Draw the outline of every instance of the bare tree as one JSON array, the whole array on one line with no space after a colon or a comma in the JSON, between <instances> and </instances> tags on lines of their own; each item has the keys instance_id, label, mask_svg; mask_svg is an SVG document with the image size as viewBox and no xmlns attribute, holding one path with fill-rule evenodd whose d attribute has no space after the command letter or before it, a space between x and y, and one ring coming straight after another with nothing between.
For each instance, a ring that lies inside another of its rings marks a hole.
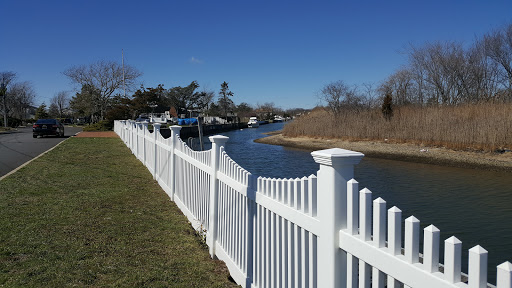
<instances>
[{"instance_id":1,"label":"bare tree","mask_svg":"<svg viewBox=\"0 0 512 288\"><path fill-rule=\"evenodd\" d=\"M408 71L410 71L413 91L407 91L407 98L413 100L409 94L416 94L413 102L422 104L426 101L431 104L455 104L494 100L499 99L498 86L507 87L508 82L500 84L497 62L488 57L489 40L486 41L478 41L466 50L460 42L451 42L428 44L422 47L412 47L410 54ZM387 86L392 87L401 78L394 74L387 81ZM401 104L403 99L399 93L394 92L393 97L397 104Z\"/></svg>"},{"instance_id":2,"label":"bare tree","mask_svg":"<svg viewBox=\"0 0 512 288\"><path fill-rule=\"evenodd\" d=\"M276 115L283 114L283 110L275 105L273 102L266 102L262 104L258 103L256 109L257 113L258 113L260 118L264 120L273 120Z\"/></svg>"},{"instance_id":3,"label":"bare tree","mask_svg":"<svg viewBox=\"0 0 512 288\"><path fill-rule=\"evenodd\" d=\"M466 95L465 101L474 103L482 101L486 101L495 100L498 93L498 67L497 63L493 61L486 56L485 45L482 41L478 41L465 52L465 71L467 78L465 82L461 85L465 91Z\"/></svg>"},{"instance_id":4,"label":"bare tree","mask_svg":"<svg viewBox=\"0 0 512 288\"><path fill-rule=\"evenodd\" d=\"M2 95L2 99L3 113L4 119L3 124L4 122L4 127L8 127L8 121L7 117L8 109L6 101L6 96L7 88L9 84L16 76L17 75L13 72L9 71L4 71L6 72L0 72L0 92Z\"/></svg>"},{"instance_id":5,"label":"bare tree","mask_svg":"<svg viewBox=\"0 0 512 288\"><path fill-rule=\"evenodd\" d=\"M68 109L69 108L69 104L70 98L67 91L59 91L55 96L51 98L51 102L50 106L51 108L53 104L56 107L59 118L63 118L64 111Z\"/></svg>"},{"instance_id":6,"label":"bare tree","mask_svg":"<svg viewBox=\"0 0 512 288\"><path fill-rule=\"evenodd\" d=\"M410 70L405 68L401 68L394 73L390 76L382 83L378 89L381 95L385 95L389 93L393 97L393 101L395 105L403 105L410 104L415 102L414 83L413 74Z\"/></svg>"},{"instance_id":7,"label":"bare tree","mask_svg":"<svg viewBox=\"0 0 512 288\"><path fill-rule=\"evenodd\" d=\"M484 42L486 54L487 56L499 65L500 84L505 88L507 96L512 101L512 24L509 24L507 27L490 33L484 36Z\"/></svg>"},{"instance_id":8,"label":"bare tree","mask_svg":"<svg viewBox=\"0 0 512 288\"><path fill-rule=\"evenodd\" d=\"M361 104L361 97L358 92L357 86L350 86L346 84L341 80L337 80L339 81L332 82L324 86L320 92L318 97L327 104L332 113L336 116L340 114L340 113L343 108L349 108L353 109L359 107Z\"/></svg>"},{"instance_id":9,"label":"bare tree","mask_svg":"<svg viewBox=\"0 0 512 288\"><path fill-rule=\"evenodd\" d=\"M7 92L7 105L9 110L8 114L12 117L19 119L27 119L27 111L34 102L35 92L31 83L27 81L23 82L18 82L11 85Z\"/></svg>"},{"instance_id":10,"label":"bare tree","mask_svg":"<svg viewBox=\"0 0 512 288\"><path fill-rule=\"evenodd\" d=\"M111 99L114 95L114 93L123 87L123 82L130 91L135 86L135 80L143 74L133 67L125 65L123 66L116 62L110 61L99 61L89 65L74 66L64 71L63 74L70 78L72 82L78 84L82 87L91 87L99 92L98 104L100 112L100 118L104 119L107 110Z\"/></svg>"},{"instance_id":11,"label":"bare tree","mask_svg":"<svg viewBox=\"0 0 512 288\"><path fill-rule=\"evenodd\" d=\"M437 42L433 44L429 43L422 47L412 47L409 55L410 59L412 75L417 84L418 94L418 98L423 103L425 94L428 97L427 102L431 104L455 104L459 102L461 98L461 94L460 79L466 79L466 75L461 73L466 73L465 63L463 50L460 43L452 42Z\"/></svg>"},{"instance_id":12,"label":"bare tree","mask_svg":"<svg viewBox=\"0 0 512 288\"><path fill-rule=\"evenodd\" d=\"M375 83L368 82L361 84L362 88L361 101L362 99L363 105L369 108L376 107L379 103L377 93L378 89L376 87Z\"/></svg>"}]
</instances>

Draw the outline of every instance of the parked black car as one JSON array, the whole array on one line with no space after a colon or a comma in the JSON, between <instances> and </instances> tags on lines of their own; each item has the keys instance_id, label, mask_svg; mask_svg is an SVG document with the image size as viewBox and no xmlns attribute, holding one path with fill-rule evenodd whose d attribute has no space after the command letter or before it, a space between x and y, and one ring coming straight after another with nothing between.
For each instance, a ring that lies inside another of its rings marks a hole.
<instances>
[{"instance_id":1,"label":"parked black car","mask_svg":"<svg viewBox=\"0 0 512 288\"><path fill-rule=\"evenodd\" d=\"M37 138L37 136L49 135L53 135L61 137L64 137L64 127L62 123L55 119L38 119L34 125L33 123L33 138Z\"/></svg>"}]
</instances>

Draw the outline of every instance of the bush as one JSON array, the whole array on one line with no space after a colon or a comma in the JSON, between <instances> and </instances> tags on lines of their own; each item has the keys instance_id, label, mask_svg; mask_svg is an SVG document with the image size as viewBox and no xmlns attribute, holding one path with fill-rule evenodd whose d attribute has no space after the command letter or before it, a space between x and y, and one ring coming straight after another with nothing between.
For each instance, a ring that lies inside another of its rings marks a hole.
<instances>
[{"instance_id":1,"label":"bush","mask_svg":"<svg viewBox=\"0 0 512 288\"><path fill-rule=\"evenodd\" d=\"M17 118L8 117L7 122L9 127L11 128L15 128L21 125L22 125L22 120ZM3 128L4 124L3 121L4 119L2 115L0 115L0 126L2 126Z\"/></svg>"},{"instance_id":2,"label":"bush","mask_svg":"<svg viewBox=\"0 0 512 288\"><path fill-rule=\"evenodd\" d=\"M83 131L109 131L113 130L113 123L107 120L102 120L104 121L100 121L94 124L89 125L83 128Z\"/></svg>"}]
</instances>

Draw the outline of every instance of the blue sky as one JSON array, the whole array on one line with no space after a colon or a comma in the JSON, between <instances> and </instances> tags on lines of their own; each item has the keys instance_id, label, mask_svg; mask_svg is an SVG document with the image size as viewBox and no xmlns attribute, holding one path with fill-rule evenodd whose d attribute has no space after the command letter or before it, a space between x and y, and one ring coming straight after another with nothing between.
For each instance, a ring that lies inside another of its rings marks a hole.
<instances>
[{"instance_id":1,"label":"blue sky","mask_svg":"<svg viewBox=\"0 0 512 288\"><path fill-rule=\"evenodd\" d=\"M88 0L44 1L2 0L0 4L1 17L0 50L0 71L16 71L18 81L31 81L37 94L36 104L47 103L58 92L76 89L62 73L65 69L74 65L89 64L99 60L112 60L121 62L121 50L124 49L125 63L134 66L144 73L140 80L147 88L162 84L167 88L187 85L195 79L204 88L218 92L222 81L228 82L236 104L246 102L253 105L270 101L282 108L311 108L319 103L315 95L327 83L341 79L349 84L378 83L407 62L403 52L410 44L421 45L427 42L453 40L471 44L475 38L504 25L512 23L512 0L466 1L282 1L129 1Z\"/></svg>"}]
</instances>

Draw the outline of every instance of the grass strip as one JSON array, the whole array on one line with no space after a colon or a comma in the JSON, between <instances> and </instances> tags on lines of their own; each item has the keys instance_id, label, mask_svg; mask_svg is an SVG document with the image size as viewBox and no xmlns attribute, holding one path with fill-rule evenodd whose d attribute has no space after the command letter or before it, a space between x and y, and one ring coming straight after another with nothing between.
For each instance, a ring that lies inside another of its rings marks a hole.
<instances>
[{"instance_id":1,"label":"grass strip","mask_svg":"<svg viewBox=\"0 0 512 288\"><path fill-rule=\"evenodd\" d=\"M203 244L182 213L157 184L147 170L130 152L120 139L110 138L71 138L61 145L0 182L0 269L0 286L11 287L52 287L75 286L103 287L107 286L134 287L237 287L229 278L229 273L222 262L211 259Z\"/></svg>"}]
</instances>

